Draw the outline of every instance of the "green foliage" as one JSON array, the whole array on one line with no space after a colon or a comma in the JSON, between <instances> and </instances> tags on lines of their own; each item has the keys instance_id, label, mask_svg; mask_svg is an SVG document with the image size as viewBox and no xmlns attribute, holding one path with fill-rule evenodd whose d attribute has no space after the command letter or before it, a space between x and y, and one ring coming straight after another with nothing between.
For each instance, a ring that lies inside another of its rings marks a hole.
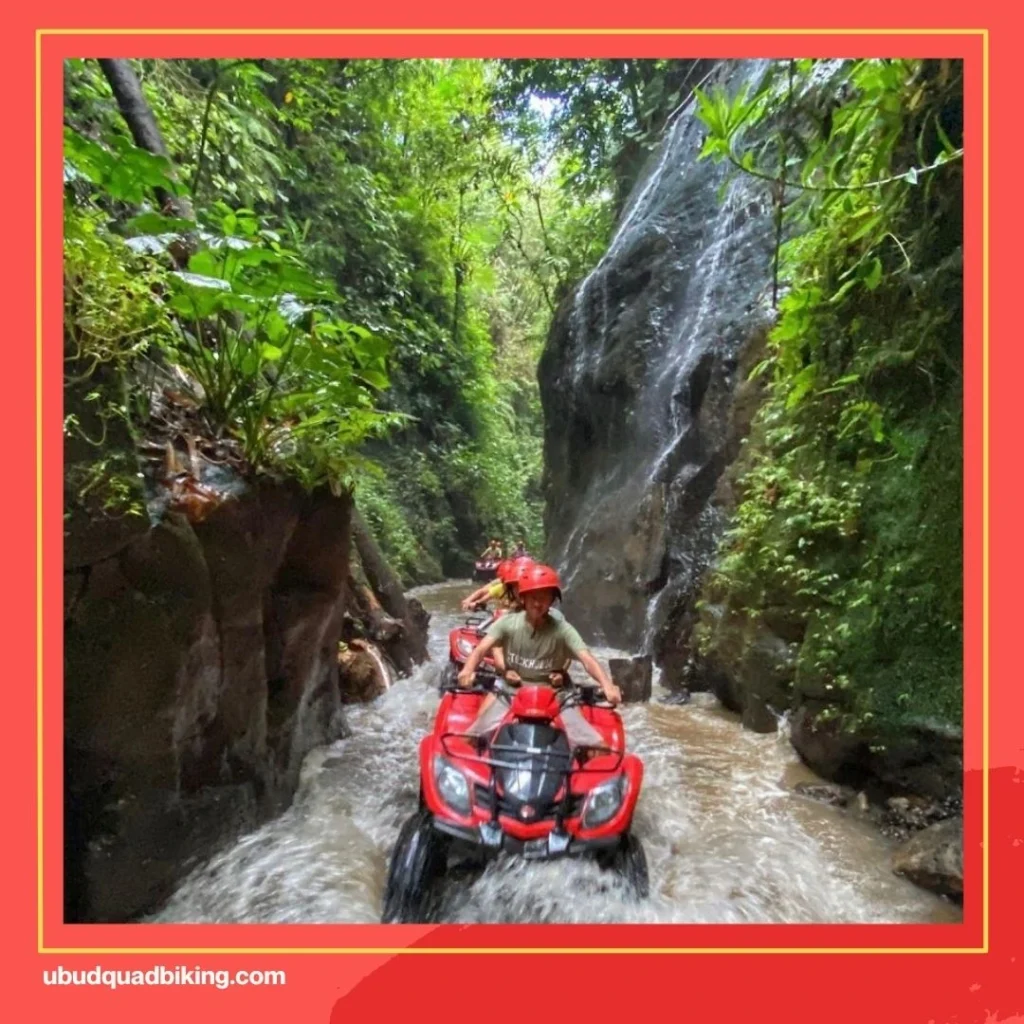
<instances>
[{"instance_id":1,"label":"green foliage","mask_svg":"<svg viewBox=\"0 0 1024 1024\"><path fill-rule=\"evenodd\" d=\"M769 78L755 94L701 96L701 115L710 131L706 155L806 186L790 210L792 234L780 251L780 280L785 288L766 357L753 371L769 388L739 468L739 508L722 548L712 587L750 614L780 606L807 623L795 683L798 693L825 700L850 729L870 720L886 727L921 714L958 722L962 700L961 463L961 174L953 141L960 133L960 83L949 62L863 61L846 64L821 95L800 82L813 68L796 61L794 88ZM789 134L752 158L740 141L751 126L765 120L786 125ZM831 112L829 132L806 113L823 105Z\"/></svg>"},{"instance_id":2,"label":"green foliage","mask_svg":"<svg viewBox=\"0 0 1024 1024\"><path fill-rule=\"evenodd\" d=\"M171 324L165 307L153 301L153 292L164 279L160 266L148 256L134 252L118 238L105 230L103 219L97 211L82 209L67 203L65 211L64 254L64 330L68 344L67 359L84 368L81 372L88 377L100 364L112 364L122 370L155 340L162 339L165 343L171 338Z\"/></svg>"},{"instance_id":3,"label":"green foliage","mask_svg":"<svg viewBox=\"0 0 1024 1024\"><path fill-rule=\"evenodd\" d=\"M278 67L280 88L291 100L280 108L294 142L291 180L283 186L291 218L310 225L306 240L311 257L335 281L348 311L393 344L392 387L385 399L388 408L413 417L413 425L387 445L366 449L387 472L388 487L375 477L359 482L364 502L375 503L385 548L412 578L424 564L442 563L448 572L465 571L485 535L539 524L540 419L534 368L551 313L551 302L565 269L554 265L543 245L544 210L534 196L546 186L531 181L523 160L502 136L493 114L493 69L479 61L288 62ZM411 544L384 506L400 512L418 544ZM510 410L501 394L517 395Z\"/></svg>"},{"instance_id":4,"label":"green foliage","mask_svg":"<svg viewBox=\"0 0 1024 1024\"><path fill-rule=\"evenodd\" d=\"M169 160L138 148L128 139L122 136L114 136L107 147L88 139L66 126L64 133L64 149L66 176L82 176L97 186L109 198L130 204L141 204L150 197L154 189L161 189L178 195L182 190L174 179L172 167Z\"/></svg>"},{"instance_id":5,"label":"green foliage","mask_svg":"<svg viewBox=\"0 0 1024 1024\"><path fill-rule=\"evenodd\" d=\"M403 421L404 417L375 409L374 394L387 386L387 344L362 327L335 316L332 307L337 298L331 285L310 272L299 254L281 245L278 233L262 226L255 212L216 203L202 213L203 232L194 223L148 211L117 225L128 237L124 243L105 228L97 206L85 206L86 214L66 216L65 268L68 333L74 347L71 359L91 361L84 374L89 377L100 363L112 364L123 394L132 391L126 382L142 349L185 372L213 434L234 434L253 468L274 468L294 474L309 487L327 481L335 491L351 482L351 457L363 440ZM74 178L85 179L98 190L98 199L138 203L149 189L175 187L166 163L117 139L119 145L109 150L67 128L65 158ZM167 253L176 245L195 249L185 270L174 270ZM135 263L144 265L143 274L122 280ZM116 397L108 408L119 409Z\"/></svg>"},{"instance_id":6,"label":"green foliage","mask_svg":"<svg viewBox=\"0 0 1024 1024\"><path fill-rule=\"evenodd\" d=\"M222 206L222 232L189 259L188 271L171 273L168 304L177 315L178 336L170 354L198 382L214 427L234 426L252 465L295 466L304 478L316 479L319 470L337 490L348 475L347 453L355 452L361 442L403 422L402 415L377 411L373 394L389 385L386 367L388 344L365 328L332 315L333 287L310 273L297 253L282 247L275 232L260 231L256 219Z\"/></svg>"},{"instance_id":7,"label":"green foliage","mask_svg":"<svg viewBox=\"0 0 1024 1024\"><path fill-rule=\"evenodd\" d=\"M64 277L65 439L65 480L68 502L108 517L141 516L145 513L137 467L124 448L134 435L136 424L148 417L148 406L128 385L129 374L151 351L172 338L172 326L165 307L153 300L153 290L163 280L160 268L147 255L135 253L122 241L105 230L102 216L69 203L65 210Z\"/></svg>"},{"instance_id":8,"label":"green foliage","mask_svg":"<svg viewBox=\"0 0 1024 1024\"><path fill-rule=\"evenodd\" d=\"M415 486L409 487L410 478L394 472L386 473L375 467L367 466L360 477L356 492L358 503L363 515L391 566L406 584L429 582L444 575L440 565L432 554L452 529L451 515L433 521L415 503L422 493L432 494L435 506L443 506L443 496L436 491L436 479L415 478ZM429 473L429 467L422 458L418 467L404 465L407 474L410 469L418 468ZM398 489L406 483L404 494Z\"/></svg>"},{"instance_id":9,"label":"green foliage","mask_svg":"<svg viewBox=\"0 0 1024 1024\"><path fill-rule=\"evenodd\" d=\"M501 61L498 95L505 117L515 125L515 135L528 144L535 159L545 160L555 151L561 151L558 167L561 186L582 199L598 198L603 191L614 198L614 207L620 207L648 155L660 141L667 122L688 93L700 61L668 59L514 59Z\"/></svg>"},{"instance_id":10,"label":"green foliage","mask_svg":"<svg viewBox=\"0 0 1024 1024\"><path fill-rule=\"evenodd\" d=\"M127 353L115 375L133 380L152 363L178 366L187 376L212 433L237 439L252 465L294 476L306 484L357 485L384 546L411 579L464 570L489 533L525 534L534 549L541 549L539 479L541 419L534 369L552 311L570 281L596 261L610 225L607 202L582 203L532 166L523 148L508 138L496 91L498 66L485 61L143 60L132 62L170 153L170 161L140 151L133 144L97 62L72 60L65 65L66 183L74 216L89 214L108 262L131 268L135 297L152 322L140 321L140 350ZM197 222L148 207L156 193L189 199ZM102 298L93 304L98 335L126 343L136 326L106 323Z\"/></svg>"},{"instance_id":11,"label":"green foliage","mask_svg":"<svg viewBox=\"0 0 1024 1024\"><path fill-rule=\"evenodd\" d=\"M963 156L963 148L954 146L944 125L942 107L929 102L933 78L941 76L944 89L951 78L950 61L927 63L911 60L868 60L840 62L820 75L822 61L800 60L773 63L756 87L745 85L731 97L721 85L707 92L697 89L698 116L709 130L701 154L718 162L727 160L740 172L779 182L803 195L819 214L843 199L842 193L877 189L889 184L918 184L923 176ZM914 149L905 147L907 120L915 121Z\"/></svg>"}]
</instances>

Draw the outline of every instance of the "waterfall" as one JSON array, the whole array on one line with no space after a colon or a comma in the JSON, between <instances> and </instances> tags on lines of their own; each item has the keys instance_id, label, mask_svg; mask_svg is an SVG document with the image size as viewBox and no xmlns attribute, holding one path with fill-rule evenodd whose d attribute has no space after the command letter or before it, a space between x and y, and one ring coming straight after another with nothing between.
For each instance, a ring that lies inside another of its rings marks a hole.
<instances>
[{"instance_id":1,"label":"waterfall","mask_svg":"<svg viewBox=\"0 0 1024 1024\"><path fill-rule=\"evenodd\" d=\"M625 206L606 254L577 290L570 315L549 341L557 383L541 381L549 432L548 468L560 506L550 509L549 556L565 575L567 614L599 638L627 649L650 649L657 632L703 571L720 534L723 517L709 504L729 440L729 410L745 351L774 321L770 303L774 233L772 200L765 183L698 158L705 134L692 100L680 113ZM733 91L760 83L772 62L761 60L723 63L715 75ZM574 486L564 486L571 470Z\"/></svg>"}]
</instances>

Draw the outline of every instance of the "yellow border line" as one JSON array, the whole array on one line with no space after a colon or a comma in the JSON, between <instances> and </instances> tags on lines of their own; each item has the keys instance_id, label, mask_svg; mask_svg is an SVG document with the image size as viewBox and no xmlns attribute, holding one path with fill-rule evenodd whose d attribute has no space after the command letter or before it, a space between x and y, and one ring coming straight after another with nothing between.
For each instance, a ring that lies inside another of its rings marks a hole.
<instances>
[{"instance_id":1,"label":"yellow border line","mask_svg":"<svg viewBox=\"0 0 1024 1024\"><path fill-rule=\"evenodd\" d=\"M36 29L36 600L37 668L36 705L38 853L38 933L36 946L39 953L157 953L384 954L407 953L429 954L660 953L785 953L987 953L989 948L988 735L988 170L988 29L552 29L62 29ZM345 946L277 947L251 946L45 946L43 939L43 473L42 393L43 311L42 200L42 36L148 36L152 35L183 36L716 36L982 36L982 581L982 945L961 947L853 946L621 946L511 946L507 947L439 946Z\"/></svg>"},{"instance_id":2,"label":"yellow border line","mask_svg":"<svg viewBox=\"0 0 1024 1024\"><path fill-rule=\"evenodd\" d=\"M653 27L649 29L615 29L457 28L449 29L427 28L383 28L221 29L153 28L131 29L38 29L39 34L58 36L141 36L150 35L205 36L445 36L718 36L722 35L795 36L853 35L860 36L946 36L981 35L987 37L988 29L980 28L959 29L941 28L923 30L907 29L789 29L767 28L762 29L664 28Z\"/></svg>"},{"instance_id":3,"label":"yellow border line","mask_svg":"<svg viewBox=\"0 0 1024 1024\"><path fill-rule=\"evenodd\" d=\"M983 695L982 699L983 751L982 779L983 787L983 896L982 905L984 946L987 950L989 942L989 662L989 186L989 36L987 31L983 34L982 125L982 444L983 449L982 472L982 653Z\"/></svg>"},{"instance_id":4,"label":"yellow border line","mask_svg":"<svg viewBox=\"0 0 1024 1024\"><path fill-rule=\"evenodd\" d=\"M132 947L120 948L46 947L39 952L54 954L98 953L105 954L176 954L187 953L210 954L274 954L324 955L351 954L371 955L394 954L444 955L469 954L499 955L510 954L528 955L567 954L630 954L641 955L664 954L747 954L760 953L783 954L982 954L988 951L982 947L866 948L830 947L625 947L372 947L363 948L343 947L338 948L316 947L257 948L249 947Z\"/></svg>"},{"instance_id":5,"label":"yellow border line","mask_svg":"<svg viewBox=\"0 0 1024 1024\"><path fill-rule=\"evenodd\" d=\"M40 945L43 937L43 671L43 510L42 381L43 377L42 354L42 139L42 108L41 85L42 81L41 36L37 32L35 46L36 172L35 176L36 296L36 385L35 390L36 412L36 552L37 704L37 794L38 894L37 923Z\"/></svg>"}]
</instances>

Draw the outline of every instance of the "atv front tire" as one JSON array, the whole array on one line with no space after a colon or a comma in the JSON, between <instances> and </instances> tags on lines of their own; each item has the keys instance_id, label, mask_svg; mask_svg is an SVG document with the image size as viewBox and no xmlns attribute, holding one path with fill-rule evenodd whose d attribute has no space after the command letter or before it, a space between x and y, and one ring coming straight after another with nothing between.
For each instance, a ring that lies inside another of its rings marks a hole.
<instances>
[{"instance_id":1,"label":"atv front tire","mask_svg":"<svg viewBox=\"0 0 1024 1024\"><path fill-rule=\"evenodd\" d=\"M403 825L391 857L383 904L382 923L427 923L433 884L444 874L447 858L447 839L433 828L431 813L422 808Z\"/></svg>"},{"instance_id":2,"label":"atv front tire","mask_svg":"<svg viewBox=\"0 0 1024 1024\"><path fill-rule=\"evenodd\" d=\"M649 877L646 857L642 844L638 838L630 832L623 836L619 845L604 862L604 866L622 877L636 899L646 899L649 895Z\"/></svg>"},{"instance_id":3,"label":"atv front tire","mask_svg":"<svg viewBox=\"0 0 1024 1024\"><path fill-rule=\"evenodd\" d=\"M458 673L460 666L455 662L450 660L442 671L439 686L439 692L443 694L456 686Z\"/></svg>"}]
</instances>

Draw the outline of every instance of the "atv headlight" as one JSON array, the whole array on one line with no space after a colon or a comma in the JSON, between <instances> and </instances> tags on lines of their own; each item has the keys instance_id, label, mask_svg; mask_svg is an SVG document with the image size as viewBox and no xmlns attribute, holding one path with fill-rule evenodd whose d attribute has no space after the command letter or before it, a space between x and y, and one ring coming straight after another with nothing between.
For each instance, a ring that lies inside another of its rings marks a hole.
<instances>
[{"instance_id":1,"label":"atv headlight","mask_svg":"<svg viewBox=\"0 0 1024 1024\"><path fill-rule=\"evenodd\" d=\"M434 759L434 773L439 792L446 804L459 814L466 815L470 814L470 803L469 784L464 775L438 754Z\"/></svg>"},{"instance_id":2,"label":"atv headlight","mask_svg":"<svg viewBox=\"0 0 1024 1024\"><path fill-rule=\"evenodd\" d=\"M474 647L473 643L461 637L459 637L456 642L456 646L460 653L466 656L472 654Z\"/></svg>"},{"instance_id":3,"label":"atv headlight","mask_svg":"<svg viewBox=\"0 0 1024 1024\"><path fill-rule=\"evenodd\" d=\"M624 774L597 786L588 794L584 807L581 824L584 829L596 827L610 820L617 812L621 806L626 789L626 780Z\"/></svg>"}]
</instances>

